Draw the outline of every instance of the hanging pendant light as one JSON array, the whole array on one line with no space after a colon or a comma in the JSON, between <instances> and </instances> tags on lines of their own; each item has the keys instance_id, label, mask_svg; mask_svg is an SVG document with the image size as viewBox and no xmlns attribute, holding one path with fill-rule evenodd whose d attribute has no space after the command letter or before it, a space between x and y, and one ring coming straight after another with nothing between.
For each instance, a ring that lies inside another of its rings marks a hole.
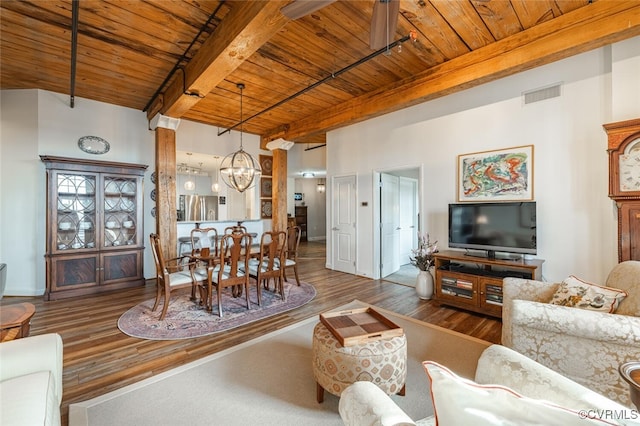
<instances>
[{"instance_id":1,"label":"hanging pendant light","mask_svg":"<svg viewBox=\"0 0 640 426\"><path fill-rule=\"evenodd\" d=\"M214 180L211 187L212 192L217 193L219 192L218 173L218 168L216 167L214 172L215 174ZM216 156L214 156L214 160L215 158L216 160L220 157Z\"/></svg>"},{"instance_id":2,"label":"hanging pendant light","mask_svg":"<svg viewBox=\"0 0 640 426\"><path fill-rule=\"evenodd\" d=\"M191 170L187 164L186 168L185 169L187 175L187 179L184 184L184 189L188 191L193 191L195 188L195 183L194 178L192 178L190 174ZM187 153L189 159L192 154L193 153L191 153Z\"/></svg>"},{"instance_id":3,"label":"hanging pendant light","mask_svg":"<svg viewBox=\"0 0 640 426\"><path fill-rule=\"evenodd\" d=\"M193 191L195 188L195 183L191 178L187 178L189 179L184 183L184 186L185 190L189 191Z\"/></svg>"},{"instance_id":4,"label":"hanging pendant light","mask_svg":"<svg viewBox=\"0 0 640 426\"><path fill-rule=\"evenodd\" d=\"M243 135L242 126L243 122L242 105L242 92L245 87L243 83L238 83L237 86L240 91L240 149L226 156L223 160L220 167L220 171L223 182L228 186L242 193L246 190L254 186L257 179L261 174L261 168L258 162L248 153L243 150L242 139Z\"/></svg>"}]
</instances>

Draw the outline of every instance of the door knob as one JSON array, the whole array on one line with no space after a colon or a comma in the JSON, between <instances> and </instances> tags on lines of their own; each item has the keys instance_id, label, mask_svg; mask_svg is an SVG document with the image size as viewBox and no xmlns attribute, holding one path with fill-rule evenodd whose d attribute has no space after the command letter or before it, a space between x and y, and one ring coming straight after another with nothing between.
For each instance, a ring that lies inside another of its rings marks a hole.
<instances>
[{"instance_id":1,"label":"door knob","mask_svg":"<svg viewBox=\"0 0 640 426\"><path fill-rule=\"evenodd\" d=\"M338 227L334 227L333 226L332 231L337 231L340 229Z\"/></svg>"}]
</instances>

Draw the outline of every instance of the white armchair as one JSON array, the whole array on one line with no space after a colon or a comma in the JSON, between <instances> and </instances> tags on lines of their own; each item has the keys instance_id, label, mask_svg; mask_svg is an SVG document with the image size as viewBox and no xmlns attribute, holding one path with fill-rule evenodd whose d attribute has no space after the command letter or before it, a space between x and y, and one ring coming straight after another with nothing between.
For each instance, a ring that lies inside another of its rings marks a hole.
<instances>
[{"instance_id":1,"label":"white armchair","mask_svg":"<svg viewBox=\"0 0 640 426\"><path fill-rule=\"evenodd\" d=\"M51 333L0 343L0 403L1 409L0 422L4 425L61 425L60 406L62 399L63 342L58 334Z\"/></svg>"},{"instance_id":2,"label":"white armchair","mask_svg":"<svg viewBox=\"0 0 640 426\"><path fill-rule=\"evenodd\" d=\"M605 286L625 290L628 294L614 314L548 304L560 284L505 277L503 285L503 317L502 344L513 349L571 379L626 406L631 406L628 384L619 376L618 367L625 362L640 360L640 261L627 261L615 266L607 278Z\"/></svg>"},{"instance_id":3,"label":"white armchair","mask_svg":"<svg viewBox=\"0 0 640 426\"><path fill-rule=\"evenodd\" d=\"M501 345L493 345L484 350L478 361L474 383L504 386L531 400L531 405L521 411L526 415L531 415L537 420L536 424L548 424L541 421L538 403L545 404L549 401L552 406L593 413L597 410L621 413L625 410L621 405L566 378L520 354ZM424 426L437 424L434 416L421 419L412 419L383 391L372 382L360 381L349 386L340 396L339 411L345 425L362 426L406 426L413 425ZM483 394L479 402L474 392L455 398L454 404L436 406L435 410L438 415L438 424L534 424L521 422L513 418L504 419L504 412L509 400L501 399L490 400ZM466 411L472 411L478 416L473 423L455 420L456 417ZM431 398L437 393L442 394L454 392L447 384L437 390L431 389ZM585 425L590 423L574 413L571 424ZM424 395L425 404L431 404L430 395ZM568 424L557 418L555 424ZM633 417L633 413L628 413L629 418Z\"/></svg>"}]
</instances>

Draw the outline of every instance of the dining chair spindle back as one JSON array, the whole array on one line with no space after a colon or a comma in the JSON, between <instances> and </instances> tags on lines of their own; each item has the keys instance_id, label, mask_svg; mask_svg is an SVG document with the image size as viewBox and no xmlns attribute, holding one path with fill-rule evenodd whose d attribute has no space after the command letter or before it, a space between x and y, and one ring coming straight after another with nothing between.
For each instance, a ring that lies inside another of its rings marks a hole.
<instances>
[{"instance_id":1,"label":"dining chair spindle back","mask_svg":"<svg viewBox=\"0 0 640 426\"><path fill-rule=\"evenodd\" d=\"M282 299L285 300L283 270L280 265L284 264L284 258L286 243L286 233L283 231L269 231L262 234L260 246L260 254L258 259L251 259L249 262L249 276L256 278L258 303L261 307L261 288L263 285L265 289L269 289L269 282L274 279L274 290L280 294Z\"/></svg>"},{"instance_id":2,"label":"dining chair spindle back","mask_svg":"<svg viewBox=\"0 0 640 426\"><path fill-rule=\"evenodd\" d=\"M152 233L150 236L151 247L156 267L156 298L152 311L155 311L159 305L160 299L164 297L164 302L162 311L160 316L160 320L164 320L168 309L171 292L180 288L191 287L191 299L196 301L196 289L200 281L204 285L208 280L208 275L207 270L203 273L196 270L194 262L191 262L189 256L181 256L174 258L165 260L159 235Z\"/></svg>"},{"instance_id":3,"label":"dining chair spindle back","mask_svg":"<svg viewBox=\"0 0 640 426\"><path fill-rule=\"evenodd\" d=\"M251 309L249 295L249 275L244 271L248 271L249 254L252 238L249 234L240 232L233 232L221 236L220 253L220 263L213 271L211 285L216 287L218 310L219 316L223 318L222 301L222 292L224 288L238 286L243 289L246 300L247 309ZM212 287L208 288L209 306L212 306Z\"/></svg>"},{"instance_id":4,"label":"dining chair spindle back","mask_svg":"<svg viewBox=\"0 0 640 426\"><path fill-rule=\"evenodd\" d=\"M300 282L297 269L298 259L298 250L301 237L301 228L298 226L292 226L287 229L287 244L285 254L283 273L283 277L285 281L287 280L286 273L287 268L293 268L297 285L300 286Z\"/></svg>"}]
</instances>

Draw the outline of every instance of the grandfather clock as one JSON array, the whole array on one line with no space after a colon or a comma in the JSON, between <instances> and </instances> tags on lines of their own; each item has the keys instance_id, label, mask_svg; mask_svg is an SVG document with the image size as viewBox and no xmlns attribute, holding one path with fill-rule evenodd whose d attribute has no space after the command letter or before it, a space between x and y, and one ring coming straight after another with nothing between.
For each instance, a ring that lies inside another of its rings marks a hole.
<instances>
[{"instance_id":1,"label":"grandfather clock","mask_svg":"<svg viewBox=\"0 0 640 426\"><path fill-rule=\"evenodd\" d=\"M618 254L619 262L627 260L640 260L640 119L630 120L602 125L608 136L609 172L609 197L615 201L618 209Z\"/></svg>"}]
</instances>

